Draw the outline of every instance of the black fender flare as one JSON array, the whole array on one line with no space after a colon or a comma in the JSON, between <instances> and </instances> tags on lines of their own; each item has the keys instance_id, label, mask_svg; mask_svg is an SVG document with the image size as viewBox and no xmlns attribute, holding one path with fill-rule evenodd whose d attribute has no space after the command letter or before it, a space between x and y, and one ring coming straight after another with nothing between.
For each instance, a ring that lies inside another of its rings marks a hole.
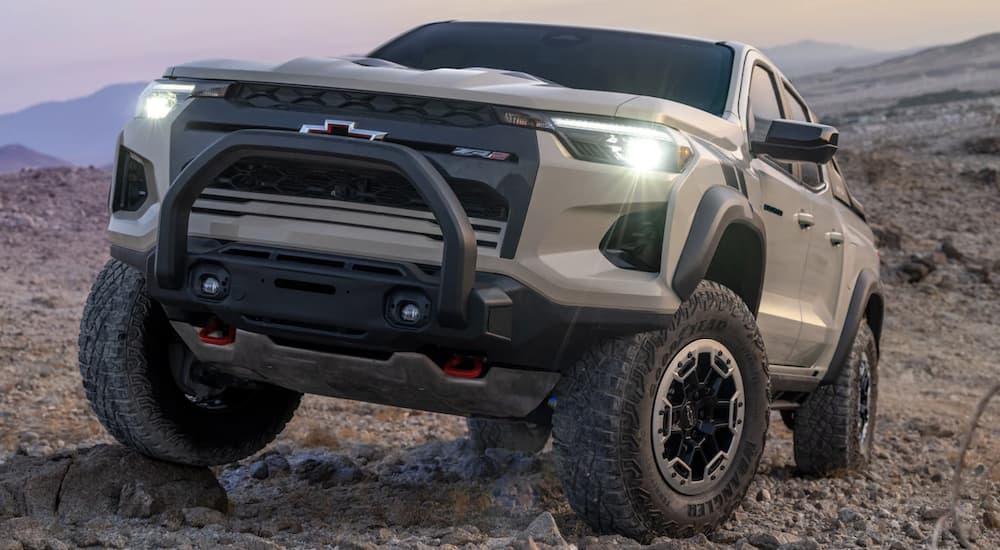
<instances>
[{"instance_id":1,"label":"black fender flare","mask_svg":"<svg viewBox=\"0 0 1000 550\"><path fill-rule=\"evenodd\" d=\"M694 216L689 233L677 264L672 281L672 288L682 301L689 298L706 275L725 231L734 224L742 225L750 229L757 235L760 245L761 270L760 281L753 312L756 316L762 291L766 261L766 232L763 221L753 209L746 197L732 187L719 185L712 187L702 196Z\"/></svg>"},{"instance_id":2,"label":"black fender flare","mask_svg":"<svg viewBox=\"0 0 1000 550\"><path fill-rule=\"evenodd\" d=\"M864 322L870 300L874 296L882 298L882 286L876 273L869 269L863 269L858 276L851 297L849 306L842 331L828 370L820 384L823 385L832 384L838 377L849 357L855 339L862 322ZM875 330L876 342L876 347L879 348L880 330ZM881 327L881 319L876 321Z\"/></svg>"}]
</instances>

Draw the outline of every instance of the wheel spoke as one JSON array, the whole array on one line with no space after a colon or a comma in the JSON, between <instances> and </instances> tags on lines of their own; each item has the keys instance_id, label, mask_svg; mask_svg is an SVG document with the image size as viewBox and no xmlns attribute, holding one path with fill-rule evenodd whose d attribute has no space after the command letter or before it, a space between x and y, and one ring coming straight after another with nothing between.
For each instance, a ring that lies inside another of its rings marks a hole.
<instances>
[{"instance_id":1,"label":"wheel spoke","mask_svg":"<svg viewBox=\"0 0 1000 550\"><path fill-rule=\"evenodd\" d=\"M683 348L669 363L659 383L654 399L656 420L662 428L655 433L656 460L661 473L668 484L683 494L694 495L703 493L720 481L718 473L726 470L729 459L739 442L744 411L739 405L743 390L743 383L738 366L728 349L718 341L702 338Z\"/></svg>"},{"instance_id":2,"label":"wheel spoke","mask_svg":"<svg viewBox=\"0 0 1000 550\"><path fill-rule=\"evenodd\" d=\"M701 433L708 435L713 435L716 429L716 425L706 420L701 422L698 429Z\"/></svg>"},{"instance_id":3,"label":"wheel spoke","mask_svg":"<svg viewBox=\"0 0 1000 550\"><path fill-rule=\"evenodd\" d=\"M717 340L701 339L687 345L671 359L658 385L654 399L656 406L654 421L661 427L654 435L657 465L667 484L683 494L697 495L709 490L721 479L718 473L726 471L729 459L739 442L744 410L740 407L743 391L743 382L738 365L727 348Z\"/></svg>"}]
</instances>

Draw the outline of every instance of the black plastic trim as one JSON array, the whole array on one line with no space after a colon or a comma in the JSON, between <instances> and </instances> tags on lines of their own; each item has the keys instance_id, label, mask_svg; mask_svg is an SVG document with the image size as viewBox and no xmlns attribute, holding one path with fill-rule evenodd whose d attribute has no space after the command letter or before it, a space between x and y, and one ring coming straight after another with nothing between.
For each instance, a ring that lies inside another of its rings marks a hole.
<instances>
[{"instance_id":1,"label":"black plastic trim","mask_svg":"<svg viewBox=\"0 0 1000 550\"><path fill-rule=\"evenodd\" d=\"M783 210L775 206L764 203L763 206L763 210L767 212L771 213L780 217L783 216Z\"/></svg>"},{"instance_id":2,"label":"black plastic trim","mask_svg":"<svg viewBox=\"0 0 1000 550\"><path fill-rule=\"evenodd\" d=\"M818 378L810 378L806 376L797 376L786 373L777 373L772 370L770 374L772 393L781 392L801 392L808 393L813 391L821 383ZM803 370L809 370L804 368Z\"/></svg>"},{"instance_id":3,"label":"black plastic trim","mask_svg":"<svg viewBox=\"0 0 1000 550\"><path fill-rule=\"evenodd\" d=\"M600 338L621 336L665 328L670 322L671 314L651 311L557 304L508 276L479 272L470 296L468 323L464 328L444 327L436 318L419 327L399 327L384 318L385 298L401 291L423 293L433 304L439 291L439 275L427 273L420 265L280 249L191 237L190 264L224 270L230 282L230 292L223 300L205 300L188 285L175 291L154 285L155 249L144 254L114 246L111 254L147 274L152 297L163 307L170 319L199 326L212 316L235 328L268 336L276 342L305 349L335 349L348 355L401 352L438 353L437 358L449 358L455 353L483 355L495 364L555 372L575 361L578 353ZM288 291L273 285L277 278L336 287L336 295Z\"/></svg>"},{"instance_id":4,"label":"black plastic trim","mask_svg":"<svg viewBox=\"0 0 1000 550\"><path fill-rule=\"evenodd\" d=\"M147 263L153 251L138 251L125 247L117 245L111 245L110 250L110 256L140 271L145 272L147 267Z\"/></svg>"},{"instance_id":5,"label":"black plastic trim","mask_svg":"<svg viewBox=\"0 0 1000 550\"><path fill-rule=\"evenodd\" d=\"M745 197L732 187L719 185L711 188L704 194L697 208L688 237L675 270L672 285L676 294L684 301L691 296L708 271L722 237L728 227L733 224L739 224L748 227L758 236L761 248L762 269L766 262L766 233L762 219L751 207ZM758 304L762 288L758 288L756 304ZM759 278L762 286L764 277L762 272Z\"/></svg>"},{"instance_id":6,"label":"black plastic trim","mask_svg":"<svg viewBox=\"0 0 1000 550\"><path fill-rule=\"evenodd\" d=\"M398 145L331 136L322 137L271 130L239 130L220 138L191 161L176 177L161 205L155 274L156 285L168 289L180 289L186 282L188 226L192 206L206 186L222 171L235 161L252 156L339 163L374 164L398 171L410 180L435 215L444 239L441 279L437 315L443 326L464 327L475 270L477 254L475 233L452 189L426 158L410 149Z\"/></svg>"},{"instance_id":7,"label":"black plastic trim","mask_svg":"<svg viewBox=\"0 0 1000 550\"><path fill-rule=\"evenodd\" d=\"M828 370L820 385L829 385L836 381L847 362L861 323L865 321L865 316L868 304L872 296L883 296L882 287L877 274L867 269L861 271L857 278L842 331ZM878 345L878 334L876 330L876 345Z\"/></svg>"},{"instance_id":8,"label":"black plastic trim","mask_svg":"<svg viewBox=\"0 0 1000 550\"><path fill-rule=\"evenodd\" d=\"M746 194L737 175L738 170L732 163L720 159L720 165L727 185L741 191L744 195Z\"/></svg>"},{"instance_id":9,"label":"black plastic trim","mask_svg":"<svg viewBox=\"0 0 1000 550\"><path fill-rule=\"evenodd\" d=\"M541 405L552 392L560 378L559 373L490 366L480 378L466 379L448 376L434 360L420 353L395 353L386 358L373 358L341 353L290 348L261 336L239 331L231 351L208 347L194 340L193 334L186 335L200 354L200 358L211 364L211 369L242 379L254 380L301 392L456 415L481 415L504 418L526 418Z\"/></svg>"},{"instance_id":10,"label":"black plastic trim","mask_svg":"<svg viewBox=\"0 0 1000 550\"><path fill-rule=\"evenodd\" d=\"M148 160L122 145L119 144L114 165L113 184L111 192L111 213L124 212L139 212L150 200L150 193L153 181L151 176L153 172L152 165ZM129 191L132 184L141 185L141 196L138 202L132 203L128 202ZM129 164L134 164L141 177L136 181L130 181L129 175L132 168Z\"/></svg>"}]
</instances>

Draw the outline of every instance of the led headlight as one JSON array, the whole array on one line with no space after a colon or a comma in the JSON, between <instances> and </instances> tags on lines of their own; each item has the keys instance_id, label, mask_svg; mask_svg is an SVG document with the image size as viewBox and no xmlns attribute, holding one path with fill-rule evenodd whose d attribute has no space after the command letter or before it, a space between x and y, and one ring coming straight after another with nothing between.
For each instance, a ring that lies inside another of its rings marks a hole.
<instances>
[{"instance_id":1,"label":"led headlight","mask_svg":"<svg viewBox=\"0 0 1000 550\"><path fill-rule=\"evenodd\" d=\"M504 123L554 132L558 135L574 157L583 160L628 166L641 171L653 170L677 173L682 172L693 155L691 144L679 131L662 125L617 119L598 119L558 115L548 116L538 113L529 113L514 111L500 111L498 115Z\"/></svg>"},{"instance_id":2,"label":"led headlight","mask_svg":"<svg viewBox=\"0 0 1000 550\"><path fill-rule=\"evenodd\" d=\"M224 97L229 87L229 83L168 81L154 81L147 86L141 94L138 100L135 113L135 117L156 120L164 118L180 103L190 97Z\"/></svg>"}]
</instances>

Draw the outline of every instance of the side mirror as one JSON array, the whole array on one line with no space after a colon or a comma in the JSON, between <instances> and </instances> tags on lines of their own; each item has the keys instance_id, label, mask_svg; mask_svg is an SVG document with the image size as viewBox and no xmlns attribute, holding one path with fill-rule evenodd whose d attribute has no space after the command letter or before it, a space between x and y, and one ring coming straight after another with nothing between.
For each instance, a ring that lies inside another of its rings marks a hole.
<instances>
[{"instance_id":1,"label":"side mirror","mask_svg":"<svg viewBox=\"0 0 1000 550\"><path fill-rule=\"evenodd\" d=\"M820 164L828 163L834 156L838 149L839 131L831 126L781 119L783 120L772 120L764 142L755 141L751 143L751 152L755 155L768 155L778 160L806 162Z\"/></svg>"}]
</instances>

